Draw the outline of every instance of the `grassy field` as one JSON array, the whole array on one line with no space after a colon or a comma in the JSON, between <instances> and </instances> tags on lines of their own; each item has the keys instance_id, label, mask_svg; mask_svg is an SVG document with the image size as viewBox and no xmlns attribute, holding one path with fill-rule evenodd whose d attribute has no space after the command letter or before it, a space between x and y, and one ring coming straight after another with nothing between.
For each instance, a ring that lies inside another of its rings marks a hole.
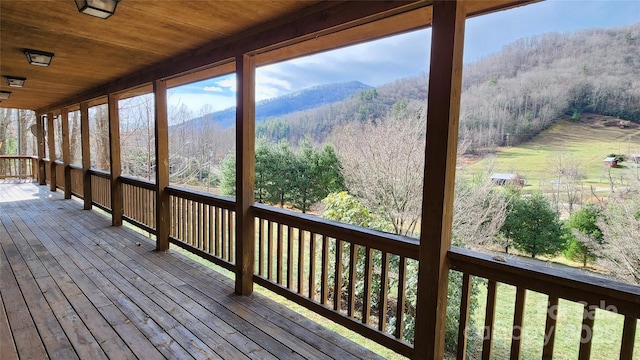
<instances>
[{"instance_id":1,"label":"grassy field","mask_svg":"<svg viewBox=\"0 0 640 360\"><path fill-rule=\"evenodd\" d=\"M580 344L583 310L582 304L560 299L557 315L557 325L554 349L554 359L577 359ZM542 353L547 305L547 296L536 292L527 291L522 338L521 359L541 359ZM619 353L624 319L622 315L603 310L596 310L594 322L591 359L613 359L619 357ZM509 357L511 342L511 335L516 291L515 287L503 284L498 284L497 291L496 314L495 320L496 328L494 332L493 357L499 359ZM479 285L479 297L480 303L474 317L478 331L481 335L484 322L487 290L486 285ZM640 354L640 330L636 332L634 355Z\"/></svg>"},{"instance_id":2,"label":"grassy field","mask_svg":"<svg viewBox=\"0 0 640 360\"><path fill-rule=\"evenodd\" d=\"M581 122L572 122L564 119L557 122L531 140L513 147L502 148L494 155L485 157L460 169L458 173L462 176L470 176L480 173L517 173L526 180L525 190L534 191L549 191L554 188L551 183L557 176L554 169L560 156L570 159L572 164L576 164L583 175L582 183L588 191L592 185L599 195L607 194L610 188L607 168L603 164L603 159L611 153L628 155L640 152L640 128L636 125L622 129L615 126L607 126L603 124L613 118L586 114ZM623 185L639 171L631 161L625 161L620 168L611 169L611 175L617 186Z\"/></svg>"}]
</instances>

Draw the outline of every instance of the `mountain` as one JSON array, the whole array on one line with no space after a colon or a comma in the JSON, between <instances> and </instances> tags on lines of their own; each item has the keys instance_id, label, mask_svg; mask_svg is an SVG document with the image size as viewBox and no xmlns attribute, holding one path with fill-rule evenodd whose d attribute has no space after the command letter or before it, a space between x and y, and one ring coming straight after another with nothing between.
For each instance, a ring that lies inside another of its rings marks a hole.
<instances>
[{"instance_id":1,"label":"mountain","mask_svg":"<svg viewBox=\"0 0 640 360\"><path fill-rule=\"evenodd\" d=\"M372 87L357 81L329 84L312 87L279 97L261 101L256 103L256 121L260 122L267 119L315 108L328 104L338 102L350 97L364 90L371 89ZM235 107L225 109L190 120L195 128L200 128L208 121L213 121L221 128L225 129L234 125L236 120L235 115Z\"/></svg>"},{"instance_id":2,"label":"mountain","mask_svg":"<svg viewBox=\"0 0 640 360\"><path fill-rule=\"evenodd\" d=\"M527 141L565 115L569 115L573 121L580 121L583 113L612 116L625 121L640 122L640 23L620 28L590 29L566 33L549 33L520 39L504 47L501 51L469 64L465 64L460 115L459 146L461 153L491 152L497 147ZM376 122L388 116L395 116L407 110L414 112L424 110L426 103L428 75L420 75L361 92L340 102L282 116L259 124L256 132L274 141L286 139L295 144L302 137L309 136L321 144L331 132L349 123L367 120Z\"/></svg>"}]
</instances>

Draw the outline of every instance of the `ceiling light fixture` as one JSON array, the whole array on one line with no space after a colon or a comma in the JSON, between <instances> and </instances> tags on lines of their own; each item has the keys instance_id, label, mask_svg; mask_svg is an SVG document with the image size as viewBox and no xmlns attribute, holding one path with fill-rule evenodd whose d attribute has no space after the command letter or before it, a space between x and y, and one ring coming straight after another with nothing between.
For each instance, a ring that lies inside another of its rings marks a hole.
<instances>
[{"instance_id":1,"label":"ceiling light fixture","mask_svg":"<svg viewBox=\"0 0 640 360\"><path fill-rule=\"evenodd\" d=\"M29 49L25 49L24 53L26 56L29 63L33 65L44 66L49 66L54 55L53 53L46 52L42 51Z\"/></svg>"},{"instance_id":2,"label":"ceiling light fixture","mask_svg":"<svg viewBox=\"0 0 640 360\"><path fill-rule=\"evenodd\" d=\"M23 87L26 80L26 78L22 77L8 76L4 76L5 79L10 87Z\"/></svg>"},{"instance_id":3,"label":"ceiling light fixture","mask_svg":"<svg viewBox=\"0 0 640 360\"><path fill-rule=\"evenodd\" d=\"M7 91L0 91L0 99L9 99L9 98L11 94L11 92Z\"/></svg>"},{"instance_id":4,"label":"ceiling light fixture","mask_svg":"<svg viewBox=\"0 0 640 360\"><path fill-rule=\"evenodd\" d=\"M89 15L104 19L109 17L114 14L117 5L120 0L75 0L77 7L79 12Z\"/></svg>"}]
</instances>

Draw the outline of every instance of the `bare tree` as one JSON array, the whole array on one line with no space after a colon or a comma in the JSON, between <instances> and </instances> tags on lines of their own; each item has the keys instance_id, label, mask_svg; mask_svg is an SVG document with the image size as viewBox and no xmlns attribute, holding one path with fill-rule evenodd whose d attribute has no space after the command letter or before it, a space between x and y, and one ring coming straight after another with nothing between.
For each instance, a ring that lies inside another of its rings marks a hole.
<instances>
[{"instance_id":1,"label":"bare tree","mask_svg":"<svg viewBox=\"0 0 640 360\"><path fill-rule=\"evenodd\" d=\"M332 138L342 165L346 187L369 209L384 216L392 225L395 233L412 236L417 236L416 228L419 223L421 214L425 140L424 136L425 122L424 112L420 108L410 107L410 109L396 116L388 116L384 121L352 124L334 132ZM454 239L457 244L475 247L487 246L496 242L497 235L506 215L507 200L501 192L494 190L487 176L479 176L467 181L460 179L456 180L456 193L454 203L454 218L453 225Z\"/></svg>"},{"instance_id":2,"label":"bare tree","mask_svg":"<svg viewBox=\"0 0 640 360\"><path fill-rule=\"evenodd\" d=\"M0 155L4 155L7 154L8 144L8 137L7 131L12 119L11 114L11 109L0 109Z\"/></svg>"},{"instance_id":3,"label":"bare tree","mask_svg":"<svg viewBox=\"0 0 640 360\"><path fill-rule=\"evenodd\" d=\"M604 218L597 223L602 231L605 243L598 253L599 257L598 263L618 279L634 284L640 285L640 190L640 182L636 182L623 191L619 191L609 198L609 203L603 213Z\"/></svg>"},{"instance_id":4,"label":"bare tree","mask_svg":"<svg viewBox=\"0 0 640 360\"><path fill-rule=\"evenodd\" d=\"M373 211L384 215L392 225L396 234L415 235L421 212L421 199L424 165L424 145L425 114L422 108L406 111L402 116L390 115L385 119L377 122L353 123L333 133L333 142L342 165L346 185L349 190L362 201L365 206Z\"/></svg>"},{"instance_id":5,"label":"bare tree","mask_svg":"<svg viewBox=\"0 0 640 360\"><path fill-rule=\"evenodd\" d=\"M108 132L109 128L108 117L108 113L107 104L89 108L90 137L91 153L91 162L93 167L103 170L110 171L109 146L109 141Z\"/></svg>"},{"instance_id":6,"label":"bare tree","mask_svg":"<svg viewBox=\"0 0 640 360\"><path fill-rule=\"evenodd\" d=\"M507 248L503 238L498 235L507 213L508 198L501 191L497 191L487 176L482 175L466 181L460 178L456 180L454 204L454 212L452 228L455 244L462 246L476 248L485 248L495 245Z\"/></svg>"},{"instance_id":7,"label":"bare tree","mask_svg":"<svg viewBox=\"0 0 640 360\"><path fill-rule=\"evenodd\" d=\"M551 161L550 168L554 171L555 178L551 183L551 191L553 202L556 206L556 211L560 214L562 206L570 215L573 211L575 206L581 204L584 196L584 186L581 180L585 177L581 169L581 165L578 159L568 152L560 152L553 157Z\"/></svg>"}]
</instances>

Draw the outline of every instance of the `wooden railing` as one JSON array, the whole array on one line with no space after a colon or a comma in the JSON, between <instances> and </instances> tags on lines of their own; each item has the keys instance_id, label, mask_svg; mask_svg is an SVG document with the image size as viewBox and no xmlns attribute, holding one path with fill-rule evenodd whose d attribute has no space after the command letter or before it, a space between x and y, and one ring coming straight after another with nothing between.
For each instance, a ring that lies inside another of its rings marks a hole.
<instances>
[{"instance_id":1,"label":"wooden railing","mask_svg":"<svg viewBox=\"0 0 640 360\"><path fill-rule=\"evenodd\" d=\"M256 203L250 208L255 218L255 253L254 282L391 349L406 356L413 356L413 343L422 340L404 336L405 326L413 321L418 306L415 302L416 278L407 276L409 271L415 275L418 263L419 242L415 239L351 226L304 214ZM611 336L597 332L601 329L594 325L594 315L602 311L618 313L623 319L619 359L632 359L636 340L637 320L640 316L640 288L601 277L498 257L454 247L448 253L451 271L462 276L459 321L458 325L457 359L466 359L473 278L480 279L487 284L484 331L480 339L482 358L489 359L495 346L493 333L512 333L508 349L510 358L522 358L523 329L531 322L525 316L527 293L542 293L548 298L544 338L538 348L545 360L554 357L557 307L562 298L583 309L582 331L590 335L578 342L579 359L590 359L593 336ZM231 271L235 270L235 203L234 199L169 186L168 190L170 203L170 242ZM124 219L151 233L156 233L156 189L152 182L120 176L123 188ZM110 212L110 173L91 168L93 204ZM498 290L504 286L514 287L513 322L496 321ZM72 192L77 195L82 193L82 169L71 166Z\"/></svg>"},{"instance_id":2,"label":"wooden railing","mask_svg":"<svg viewBox=\"0 0 640 360\"><path fill-rule=\"evenodd\" d=\"M211 261L229 270L233 270L235 263L235 201L231 199L200 192L190 191L174 187L168 187L170 198L170 242Z\"/></svg>"},{"instance_id":3,"label":"wooden railing","mask_svg":"<svg viewBox=\"0 0 640 360\"><path fill-rule=\"evenodd\" d=\"M256 262L254 281L271 290L404 355L411 356L412 345L402 340L405 323L412 315L407 313L408 308L415 310L416 303L408 304L406 300L409 292L416 292L408 284L406 276L408 261L415 266L418 255L418 240L411 238L373 231L255 203L253 210L256 217Z\"/></svg>"},{"instance_id":4,"label":"wooden railing","mask_svg":"<svg viewBox=\"0 0 640 360\"><path fill-rule=\"evenodd\" d=\"M0 179L9 178L18 178L20 179L35 178L37 173L37 158L30 156L6 156L0 156Z\"/></svg>"},{"instance_id":5,"label":"wooden railing","mask_svg":"<svg viewBox=\"0 0 640 360\"><path fill-rule=\"evenodd\" d=\"M524 340L526 296L530 291L548 295L548 304L543 342L539 344L542 349L542 359L554 359L554 346L556 335L559 299L564 299L583 307L578 359L587 359L591 357L592 339L596 336L603 336L615 343L611 333L598 333L594 326L594 321L600 311L618 314L624 317L619 357L610 353L604 354L608 358L632 359L635 342L637 321L640 316L640 287L614 281L608 278L582 274L575 270L552 268L542 265L522 262L492 256L454 247L448 253L452 270L463 272L462 297L458 330L458 359L464 359L466 351L468 322L472 277L478 277L487 280L487 289L486 308L482 349L482 358L487 359L491 357L494 334L498 326L495 320L497 288L499 284L506 284L516 287L513 322L510 330L511 335L510 358L517 359L521 357L521 345Z\"/></svg>"},{"instance_id":6,"label":"wooden railing","mask_svg":"<svg viewBox=\"0 0 640 360\"><path fill-rule=\"evenodd\" d=\"M44 160L43 158L44 168L45 178L45 182L48 183L51 181L51 177L50 168L49 166L50 160L45 158Z\"/></svg>"},{"instance_id":7,"label":"wooden railing","mask_svg":"<svg viewBox=\"0 0 640 360\"><path fill-rule=\"evenodd\" d=\"M56 160L55 162L56 182L56 188L60 189L64 189L65 183L65 177L64 164L62 161Z\"/></svg>"},{"instance_id":8,"label":"wooden railing","mask_svg":"<svg viewBox=\"0 0 640 360\"><path fill-rule=\"evenodd\" d=\"M129 177L121 176L123 195L123 218L129 222L139 227L148 232L155 234L156 224L156 195L155 184L149 181Z\"/></svg>"},{"instance_id":9,"label":"wooden railing","mask_svg":"<svg viewBox=\"0 0 640 360\"><path fill-rule=\"evenodd\" d=\"M75 165L69 165L70 170L71 182L71 191L72 195L80 198L84 198L83 191L83 168Z\"/></svg>"},{"instance_id":10,"label":"wooden railing","mask_svg":"<svg viewBox=\"0 0 640 360\"><path fill-rule=\"evenodd\" d=\"M105 211L110 212L111 210L111 192L110 173L97 169L91 168L90 172L91 174L91 184L92 204L100 208Z\"/></svg>"}]
</instances>

